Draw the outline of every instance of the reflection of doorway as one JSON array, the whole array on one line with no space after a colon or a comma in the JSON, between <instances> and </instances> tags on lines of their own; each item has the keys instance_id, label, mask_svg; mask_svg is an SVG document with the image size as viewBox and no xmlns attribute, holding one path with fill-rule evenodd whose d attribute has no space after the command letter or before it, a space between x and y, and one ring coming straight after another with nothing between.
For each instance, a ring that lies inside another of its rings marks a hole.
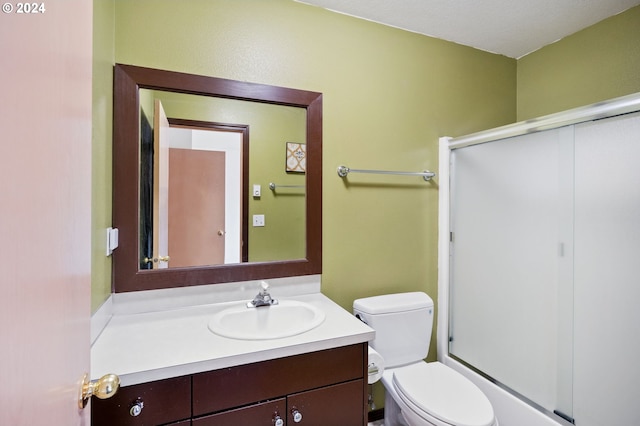
<instances>
[{"instance_id":1,"label":"reflection of doorway","mask_svg":"<svg viewBox=\"0 0 640 426\"><path fill-rule=\"evenodd\" d=\"M167 233L168 227L168 179L169 175L168 162L168 151L170 142L169 127L169 123L164 109L160 100L156 99L154 102L154 177L154 206L153 227L154 231L153 246L153 252L156 259L153 263L153 269L163 269L168 267L166 260L160 260L165 258L168 254L168 237Z\"/></svg>"},{"instance_id":2,"label":"reflection of doorway","mask_svg":"<svg viewBox=\"0 0 640 426\"><path fill-rule=\"evenodd\" d=\"M161 105L156 105L152 147L149 157L141 155L141 220L140 224L141 238L145 236L143 231L148 228L154 232L141 241L142 256L141 269L213 265L246 262L248 258L248 191L247 186L249 162L248 158L249 136L248 126L164 118ZM205 247L196 237L208 238L211 244L222 244L224 248ZM212 186L220 187L219 191L207 193L195 183L203 184L211 190ZM169 153L174 151L192 151L178 156ZM150 193L150 199L143 204L142 194ZM189 227L178 231L180 222ZM202 215L210 217L208 223L203 222ZM217 152L218 156L217 164L211 159ZM187 247L192 256L178 247ZM183 241L176 244L176 237L182 236ZM198 161L198 153L202 154L204 162ZM171 181L178 187L170 190ZM152 210L144 210L146 205L153 206ZM216 202L213 198L215 193L220 195ZM207 209L208 213L199 212L201 208ZM214 213L213 207L219 208L218 212ZM148 262L143 263L145 257L150 258ZM146 146L143 140L142 153ZM193 220L187 214L194 214ZM221 255L211 255L212 251ZM171 237L175 242L169 243ZM216 223L214 216L219 218Z\"/></svg>"},{"instance_id":3,"label":"reflection of doorway","mask_svg":"<svg viewBox=\"0 0 640 426\"><path fill-rule=\"evenodd\" d=\"M169 250L171 267L223 264L246 262L248 255L247 235L248 201L247 182L248 170L248 125L231 125L169 118L170 128L170 191Z\"/></svg>"},{"instance_id":4,"label":"reflection of doorway","mask_svg":"<svg viewBox=\"0 0 640 426\"><path fill-rule=\"evenodd\" d=\"M170 200L168 212L168 249L171 267L179 267L224 264L225 258L225 152L189 149L169 148L169 187ZM239 258L239 253L234 257Z\"/></svg>"}]
</instances>

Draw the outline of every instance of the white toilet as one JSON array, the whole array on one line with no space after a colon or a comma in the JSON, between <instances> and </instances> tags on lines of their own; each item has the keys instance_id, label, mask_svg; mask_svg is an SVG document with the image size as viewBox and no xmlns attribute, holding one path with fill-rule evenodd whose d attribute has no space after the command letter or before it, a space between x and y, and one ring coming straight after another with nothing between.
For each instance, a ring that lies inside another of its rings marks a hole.
<instances>
[{"instance_id":1,"label":"white toilet","mask_svg":"<svg viewBox=\"0 0 640 426\"><path fill-rule=\"evenodd\" d=\"M434 304L429 296L421 292L413 292L377 296L355 300L353 306L355 315L375 330L377 336L369 345L384 358L385 370L381 379L386 389L384 426L499 426L491 403L478 387L459 373L439 362L427 363L423 361L429 350L433 321Z\"/></svg>"}]
</instances>

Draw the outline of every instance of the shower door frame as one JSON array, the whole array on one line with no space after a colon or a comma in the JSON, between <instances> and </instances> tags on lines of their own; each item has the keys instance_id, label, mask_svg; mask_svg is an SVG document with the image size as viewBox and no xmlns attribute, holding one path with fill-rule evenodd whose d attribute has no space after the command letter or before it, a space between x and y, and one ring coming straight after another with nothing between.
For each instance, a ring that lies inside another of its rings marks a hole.
<instances>
[{"instance_id":1,"label":"shower door frame","mask_svg":"<svg viewBox=\"0 0 640 426\"><path fill-rule=\"evenodd\" d=\"M449 295L451 258L450 195L451 186L450 175L451 153L455 149L527 134L640 111L640 92L610 100L492 129L454 138L442 136L439 141L439 210L438 227L439 231L438 242L438 300L437 357L439 361L461 372L478 385L490 399L501 423L529 426L538 425L570 425L570 423L512 391L450 356L449 349L450 300Z\"/></svg>"}]
</instances>

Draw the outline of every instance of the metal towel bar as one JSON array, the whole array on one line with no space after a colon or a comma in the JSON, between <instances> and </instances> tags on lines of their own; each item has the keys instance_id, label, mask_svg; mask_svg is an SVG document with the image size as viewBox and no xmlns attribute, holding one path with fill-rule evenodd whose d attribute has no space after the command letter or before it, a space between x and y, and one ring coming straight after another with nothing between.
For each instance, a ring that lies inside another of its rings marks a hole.
<instances>
[{"instance_id":1,"label":"metal towel bar","mask_svg":"<svg viewBox=\"0 0 640 426\"><path fill-rule=\"evenodd\" d=\"M305 188L305 185L282 185L278 184L278 185L272 182L270 183L269 184L269 189L273 191L275 191L276 188Z\"/></svg>"},{"instance_id":2,"label":"metal towel bar","mask_svg":"<svg viewBox=\"0 0 640 426\"><path fill-rule=\"evenodd\" d=\"M339 166L337 170L338 175L343 178L346 177L350 173L361 173L380 174L397 175L418 176L422 176L425 181L430 181L436 174L427 170L420 172L414 172L392 171L372 170L356 169L352 169L348 167L344 166Z\"/></svg>"}]
</instances>

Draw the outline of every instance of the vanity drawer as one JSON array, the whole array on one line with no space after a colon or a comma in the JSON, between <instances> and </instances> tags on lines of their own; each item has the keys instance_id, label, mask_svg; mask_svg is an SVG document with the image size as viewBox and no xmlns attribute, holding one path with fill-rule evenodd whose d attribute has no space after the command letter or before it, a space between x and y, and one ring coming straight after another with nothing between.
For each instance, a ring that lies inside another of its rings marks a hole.
<instances>
[{"instance_id":1,"label":"vanity drawer","mask_svg":"<svg viewBox=\"0 0 640 426\"><path fill-rule=\"evenodd\" d=\"M273 426L278 415L284 421L287 415L287 402L285 398L279 398L279 399L236 409L199 418L192 421L192 426L217 426L240 425L265 426Z\"/></svg>"},{"instance_id":2,"label":"vanity drawer","mask_svg":"<svg viewBox=\"0 0 640 426\"><path fill-rule=\"evenodd\" d=\"M224 410L320 387L362 378L367 355L364 351L365 345L359 344L277 359L199 374L193 376L193 415L197 416Z\"/></svg>"},{"instance_id":3,"label":"vanity drawer","mask_svg":"<svg viewBox=\"0 0 640 426\"><path fill-rule=\"evenodd\" d=\"M287 399L287 406L288 424L293 426L294 422L291 414L294 410L299 412L302 416L302 425L325 425L360 426L366 423L366 412L363 406L363 379L352 381L290 395Z\"/></svg>"},{"instance_id":4,"label":"vanity drawer","mask_svg":"<svg viewBox=\"0 0 640 426\"><path fill-rule=\"evenodd\" d=\"M92 426L160 425L191 418L191 376L186 376L136 385L121 387L112 398L102 400L95 397L92 398L92 407L91 422ZM141 401L143 405L139 415L133 417L130 412L131 408L137 401Z\"/></svg>"}]
</instances>

